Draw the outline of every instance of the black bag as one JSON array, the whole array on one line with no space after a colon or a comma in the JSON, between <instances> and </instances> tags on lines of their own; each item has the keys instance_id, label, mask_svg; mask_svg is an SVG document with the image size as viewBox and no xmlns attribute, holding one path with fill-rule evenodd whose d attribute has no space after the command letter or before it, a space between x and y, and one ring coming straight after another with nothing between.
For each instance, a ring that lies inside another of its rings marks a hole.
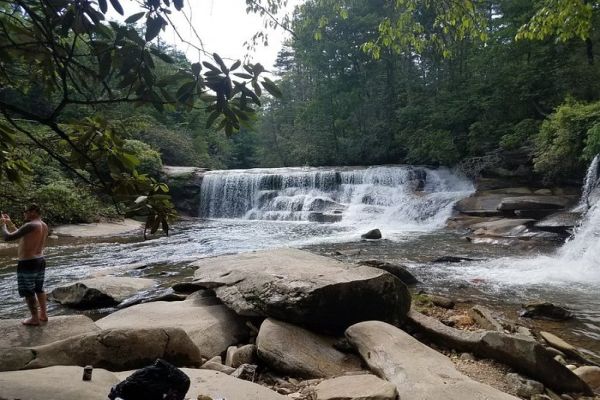
<instances>
[{"instance_id":1,"label":"black bag","mask_svg":"<svg viewBox=\"0 0 600 400\"><path fill-rule=\"evenodd\" d=\"M161 359L157 359L153 365L143 368L135 372L125 380L112 387L109 396L109 400L115 400L119 398L123 400L184 400L186 394L190 386L190 380L187 375L177 368L169 363Z\"/></svg>"}]
</instances>

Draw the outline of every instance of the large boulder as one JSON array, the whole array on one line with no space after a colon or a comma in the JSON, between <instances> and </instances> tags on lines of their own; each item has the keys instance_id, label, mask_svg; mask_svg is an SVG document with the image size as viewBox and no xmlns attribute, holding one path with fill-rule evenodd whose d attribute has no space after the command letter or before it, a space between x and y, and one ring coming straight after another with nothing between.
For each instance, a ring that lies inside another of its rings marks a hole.
<instances>
[{"instance_id":1,"label":"large boulder","mask_svg":"<svg viewBox=\"0 0 600 400\"><path fill-rule=\"evenodd\" d=\"M82 366L89 365L114 371L125 370L143 367L153 362L156 358L160 358L179 366L199 366L201 362L201 356L199 350L183 330L176 328L154 328L150 329L115 329L79 335L46 345L29 348L7 349L13 352L18 349L30 354L30 360L23 358L26 362L17 366L12 362L10 368L27 369L41 368L58 365L77 365ZM6 370L4 351L0 350L0 370Z\"/></svg>"},{"instance_id":2,"label":"large boulder","mask_svg":"<svg viewBox=\"0 0 600 400\"><path fill-rule=\"evenodd\" d=\"M17 319L10 319L0 320L0 348L19 347L33 347L47 344L81 334L95 332L101 330L89 317L82 315L71 315L65 316L50 317L47 323L41 325L33 330L31 327L25 326Z\"/></svg>"},{"instance_id":3,"label":"large boulder","mask_svg":"<svg viewBox=\"0 0 600 400\"><path fill-rule=\"evenodd\" d=\"M385 270L399 279L406 285L414 285L420 283L415 276L404 266L378 260L364 260L359 262L359 264L364 265L375 268Z\"/></svg>"},{"instance_id":4,"label":"large boulder","mask_svg":"<svg viewBox=\"0 0 600 400\"><path fill-rule=\"evenodd\" d=\"M51 298L59 303L69 307L85 309L92 308L97 308L117 305L127 298L152 287L157 283L151 279L128 277L105 276L82 280L69 285L56 288L51 292Z\"/></svg>"},{"instance_id":5,"label":"large boulder","mask_svg":"<svg viewBox=\"0 0 600 400\"><path fill-rule=\"evenodd\" d=\"M409 324L430 340L438 345L464 352L472 353L480 357L494 359L509 366L518 371L541 382L546 386L559 392L576 392L591 393L590 388L571 371L554 359L555 354L549 351L533 339L522 335L510 335L494 331L462 331L445 325L436 319L411 310L409 317Z\"/></svg>"},{"instance_id":6,"label":"large boulder","mask_svg":"<svg viewBox=\"0 0 600 400\"><path fill-rule=\"evenodd\" d=\"M106 400L111 387L119 382L117 375L103 369L94 368L91 381L82 381L83 368L76 366L54 366L46 368L23 371L0 372L0 399L55 400Z\"/></svg>"},{"instance_id":7,"label":"large boulder","mask_svg":"<svg viewBox=\"0 0 600 400\"><path fill-rule=\"evenodd\" d=\"M505 197L498 206L498 210L503 211L528 210L538 210L543 209L547 210L552 209L564 209L570 205L574 205L577 200L577 196L517 196L515 197Z\"/></svg>"},{"instance_id":8,"label":"large boulder","mask_svg":"<svg viewBox=\"0 0 600 400\"><path fill-rule=\"evenodd\" d=\"M244 321L215 298L203 298L192 294L187 300L180 302L155 302L136 305L113 313L97 321L96 324L103 329L142 328L164 328L171 327L183 329L198 348L203 357L211 358L224 352L229 346L245 341L248 336L248 330L245 326Z\"/></svg>"},{"instance_id":9,"label":"large boulder","mask_svg":"<svg viewBox=\"0 0 600 400\"><path fill-rule=\"evenodd\" d=\"M395 386L391 383L369 374L363 375L343 376L325 380L317 385L314 389L318 400L397 400L397 391Z\"/></svg>"},{"instance_id":10,"label":"large boulder","mask_svg":"<svg viewBox=\"0 0 600 400\"><path fill-rule=\"evenodd\" d=\"M397 323L403 320L410 307L410 293L402 282L387 272L372 268L345 264L336 260L295 249L279 249L205 259L196 262L195 282L212 289L222 301L240 315L249 316L265 316L321 330L341 331L353 323L366 320L380 320Z\"/></svg>"},{"instance_id":11,"label":"large boulder","mask_svg":"<svg viewBox=\"0 0 600 400\"><path fill-rule=\"evenodd\" d=\"M501 215L501 212L497 209L502 200L507 195L503 194L476 194L476 195L460 200L454 206L455 210L463 214L472 216L485 217Z\"/></svg>"},{"instance_id":12,"label":"large boulder","mask_svg":"<svg viewBox=\"0 0 600 400\"><path fill-rule=\"evenodd\" d=\"M391 325L377 321L360 322L348 328L346 332L347 339L354 345L373 372L395 385L401 400L420 400L441 399L452 400L475 399L498 400L516 400L516 398L484 384L475 381L459 372L449 358L424 345L405 332Z\"/></svg>"},{"instance_id":13,"label":"large boulder","mask_svg":"<svg viewBox=\"0 0 600 400\"><path fill-rule=\"evenodd\" d=\"M194 167L168 166L164 166L162 171L165 181L169 187L172 200L178 211L190 216L197 217L199 212L200 194L201 186L206 169Z\"/></svg>"},{"instance_id":14,"label":"large boulder","mask_svg":"<svg viewBox=\"0 0 600 400\"><path fill-rule=\"evenodd\" d=\"M361 363L359 358L353 355L345 354L334 348L335 338L319 335L287 323L270 319L266 319L262 324L256 342L258 355L269 367L288 375L305 378L320 378L337 376L349 371L359 371Z\"/></svg>"}]
</instances>

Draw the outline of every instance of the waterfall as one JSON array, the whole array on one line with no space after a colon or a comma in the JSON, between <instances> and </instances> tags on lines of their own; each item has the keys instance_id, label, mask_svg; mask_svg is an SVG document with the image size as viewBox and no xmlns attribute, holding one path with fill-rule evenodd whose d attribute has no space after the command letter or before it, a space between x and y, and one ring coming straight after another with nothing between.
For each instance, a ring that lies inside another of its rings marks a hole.
<instances>
[{"instance_id":1,"label":"waterfall","mask_svg":"<svg viewBox=\"0 0 600 400\"><path fill-rule=\"evenodd\" d=\"M474 189L471 181L444 168L436 169L407 166L381 166L364 168L290 168L214 171L205 174L201 189L200 215L205 218L290 221L336 222L342 225L366 227L371 226L380 228L386 226L408 229L415 228L431 229L442 226L452 211L454 202L471 194Z\"/></svg>"},{"instance_id":2,"label":"waterfall","mask_svg":"<svg viewBox=\"0 0 600 400\"><path fill-rule=\"evenodd\" d=\"M578 210L584 211L590 208L594 202L600 199L600 193L595 193L600 191L600 154L595 156L595 157L589 167L585 178L582 190L582 196L579 205L575 208Z\"/></svg>"}]
</instances>

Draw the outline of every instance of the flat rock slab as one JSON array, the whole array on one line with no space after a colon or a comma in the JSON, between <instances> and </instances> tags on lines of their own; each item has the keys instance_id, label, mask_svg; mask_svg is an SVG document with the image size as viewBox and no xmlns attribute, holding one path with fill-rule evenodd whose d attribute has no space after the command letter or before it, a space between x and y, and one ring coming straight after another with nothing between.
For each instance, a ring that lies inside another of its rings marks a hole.
<instances>
[{"instance_id":1,"label":"flat rock slab","mask_svg":"<svg viewBox=\"0 0 600 400\"><path fill-rule=\"evenodd\" d=\"M398 394L395 386L391 383L381 379L373 375L357 375L353 376L343 376L326 380L318 384L315 389L317 400L396 400Z\"/></svg>"},{"instance_id":2,"label":"flat rock slab","mask_svg":"<svg viewBox=\"0 0 600 400\"><path fill-rule=\"evenodd\" d=\"M573 205L577 200L577 196L518 196L514 197L505 197L498 206L498 210L503 211L525 210L546 209L562 209L570 205Z\"/></svg>"},{"instance_id":3,"label":"flat rock slab","mask_svg":"<svg viewBox=\"0 0 600 400\"><path fill-rule=\"evenodd\" d=\"M193 296L187 300L179 302L154 302L141 304L120 310L95 322L101 329L175 327L183 329L198 348L204 357L211 358L227 350L229 346L243 342L247 339L248 331L243 320L225 306L221 304L215 304L216 299L203 299Z\"/></svg>"},{"instance_id":4,"label":"flat rock slab","mask_svg":"<svg viewBox=\"0 0 600 400\"><path fill-rule=\"evenodd\" d=\"M111 387L119 382L117 376L110 372L99 368L94 368L91 381L82 381L83 368L74 366L56 366L41 369L21 371L0 372L0 399L47 400L106 400Z\"/></svg>"},{"instance_id":5,"label":"flat rock slab","mask_svg":"<svg viewBox=\"0 0 600 400\"><path fill-rule=\"evenodd\" d=\"M263 386L247 381L229 376L229 375L216 371L201 369L180 368L190 379L190 388L186 396L189 399L196 399L200 396L207 396L213 399L240 400L289 400L289 398L281 395ZM116 373L120 380L123 380L133 373L134 371Z\"/></svg>"},{"instance_id":6,"label":"flat rock slab","mask_svg":"<svg viewBox=\"0 0 600 400\"><path fill-rule=\"evenodd\" d=\"M50 317L48 322L37 327L23 326L20 319L12 319L0 320L0 348L19 347L33 347L47 344L81 334L95 332L101 330L89 317L82 315L73 315L69 316L64 316Z\"/></svg>"},{"instance_id":7,"label":"flat rock slab","mask_svg":"<svg viewBox=\"0 0 600 400\"><path fill-rule=\"evenodd\" d=\"M311 327L318 330L341 331L353 323L366 320L382 320L394 323L403 321L410 307L410 293L402 282L387 272L372 268L345 264L333 259L294 249L279 249L205 259L193 263L197 268L194 281L214 290L222 301L240 315L272 317L284 321Z\"/></svg>"},{"instance_id":8,"label":"flat rock slab","mask_svg":"<svg viewBox=\"0 0 600 400\"><path fill-rule=\"evenodd\" d=\"M471 225L470 228L475 232L473 234L489 236L517 236L525 231L527 226L535 222L535 219L503 219L489 222L483 222Z\"/></svg>"},{"instance_id":9,"label":"flat rock slab","mask_svg":"<svg viewBox=\"0 0 600 400\"><path fill-rule=\"evenodd\" d=\"M134 295L155 285L156 281L144 278L105 276L82 280L66 286L55 288L51 293L51 298L61 304L76 308L95 308L100 307L113 306Z\"/></svg>"},{"instance_id":10,"label":"flat rock slab","mask_svg":"<svg viewBox=\"0 0 600 400\"><path fill-rule=\"evenodd\" d=\"M29 348L22 348L0 349L0 371L22 369L33 369L61 365L75 365L82 366L89 365L114 371L118 371L144 367L161 358L177 366L199 366L201 362L201 356L198 349L183 330L175 328L155 328L151 329L122 329L106 330L76 336L46 345Z\"/></svg>"},{"instance_id":11,"label":"flat rock slab","mask_svg":"<svg viewBox=\"0 0 600 400\"><path fill-rule=\"evenodd\" d=\"M506 194L476 194L476 195L463 199L457 202L454 207L457 211L467 215L484 217L485 216L495 216L501 214L498 208L501 202L506 196Z\"/></svg>"},{"instance_id":12,"label":"flat rock slab","mask_svg":"<svg viewBox=\"0 0 600 400\"><path fill-rule=\"evenodd\" d=\"M535 223L534 226L539 229L553 231L560 231L574 228L580 222L582 213L578 212L558 212L560 213L555 213Z\"/></svg>"},{"instance_id":13,"label":"flat rock slab","mask_svg":"<svg viewBox=\"0 0 600 400\"><path fill-rule=\"evenodd\" d=\"M306 378L321 378L338 376L350 371L361 371L361 362L359 358L353 355L343 353L334 348L335 338L316 334L302 328L276 320L268 319L262 323L256 342L258 357L273 369L292 376Z\"/></svg>"},{"instance_id":14,"label":"flat rock slab","mask_svg":"<svg viewBox=\"0 0 600 400\"><path fill-rule=\"evenodd\" d=\"M434 399L457 400L471 399L476 400L517 400L517 398L475 381L459 372L450 359L421 343L405 332L391 325L377 321L368 321L351 326L346 332L346 338L354 345L373 372L395 385L402 400L429 400Z\"/></svg>"}]
</instances>

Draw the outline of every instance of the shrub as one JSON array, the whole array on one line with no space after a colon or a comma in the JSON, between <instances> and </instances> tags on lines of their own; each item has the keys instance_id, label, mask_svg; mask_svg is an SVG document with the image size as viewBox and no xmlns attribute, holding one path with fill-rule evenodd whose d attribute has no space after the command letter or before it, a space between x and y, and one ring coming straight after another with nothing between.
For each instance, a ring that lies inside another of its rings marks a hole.
<instances>
[{"instance_id":1,"label":"shrub","mask_svg":"<svg viewBox=\"0 0 600 400\"><path fill-rule=\"evenodd\" d=\"M149 145L137 140L126 140L124 146L124 150L135 155L139 159L140 163L137 168L138 172L149 175L153 177L158 177L162 169L163 164L159 152L155 150Z\"/></svg>"}]
</instances>

